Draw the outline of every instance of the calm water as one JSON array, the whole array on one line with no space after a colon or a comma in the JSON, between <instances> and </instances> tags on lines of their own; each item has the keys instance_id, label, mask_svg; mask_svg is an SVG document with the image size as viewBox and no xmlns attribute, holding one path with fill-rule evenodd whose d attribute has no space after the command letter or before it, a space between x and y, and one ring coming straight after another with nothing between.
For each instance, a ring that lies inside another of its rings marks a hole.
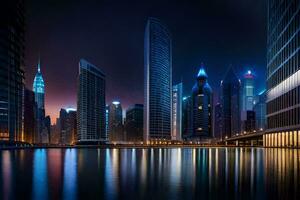
<instances>
[{"instance_id":1,"label":"calm water","mask_svg":"<svg viewBox=\"0 0 300 200\"><path fill-rule=\"evenodd\" d=\"M261 199L300 199L298 192L300 193L300 150L274 149L246 148L176 148L172 149L48 149L26 150L0 150L0 199L34 199L38 200L55 199L189 199L194 198L209 199L248 199L252 198Z\"/></svg>"}]
</instances>

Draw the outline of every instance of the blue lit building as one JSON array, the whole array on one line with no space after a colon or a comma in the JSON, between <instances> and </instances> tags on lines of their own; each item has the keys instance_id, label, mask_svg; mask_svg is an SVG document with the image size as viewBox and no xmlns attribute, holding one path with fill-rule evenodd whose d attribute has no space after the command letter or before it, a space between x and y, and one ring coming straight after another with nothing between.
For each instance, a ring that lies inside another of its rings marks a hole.
<instances>
[{"instance_id":1,"label":"blue lit building","mask_svg":"<svg viewBox=\"0 0 300 200\"><path fill-rule=\"evenodd\" d=\"M221 110L222 118L222 138L230 137L237 134L240 134L241 130L241 118L240 93L241 83L234 71L232 66L230 66L227 71L225 75L223 80L221 82L221 91L220 100L222 111Z\"/></svg>"},{"instance_id":2,"label":"blue lit building","mask_svg":"<svg viewBox=\"0 0 300 200\"><path fill-rule=\"evenodd\" d=\"M183 89L183 84L181 83L178 84L173 86L172 99L172 140L177 140L177 141L182 139L182 107Z\"/></svg>"},{"instance_id":3,"label":"blue lit building","mask_svg":"<svg viewBox=\"0 0 300 200\"><path fill-rule=\"evenodd\" d=\"M106 136L105 121L105 116L106 112L105 107L105 75L99 68L83 59L81 59L79 63L78 91L77 98L77 139L79 143L93 143L106 142L107 138Z\"/></svg>"},{"instance_id":4,"label":"blue lit building","mask_svg":"<svg viewBox=\"0 0 300 200\"><path fill-rule=\"evenodd\" d=\"M251 70L248 70L247 73L244 74L242 81L242 111L249 111L253 110L254 97L255 89L255 85L254 78L255 78Z\"/></svg>"},{"instance_id":5,"label":"blue lit building","mask_svg":"<svg viewBox=\"0 0 300 200\"><path fill-rule=\"evenodd\" d=\"M108 141L109 135L109 107L110 106L106 105L105 110L105 130L106 136L105 136L107 139Z\"/></svg>"},{"instance_id":6,"label":"blue lit building","mask_svg":"<svg viewBox=\"0 0 300 200\"><path fill-rule=\"evenodd\" d=\"M213 111L213 93L211 88L207 81L208 77L206 73L203 65L202 65L199 70L198 74L197 75L197 80L192 90L192 103L193 107L192 112L193 129L192 134L190 137L191 140L195 140L200 141L202 140L211 138L213 135L212 131L213 125L212 127Z\"/></svg>"},{"instance_id":7,"label":"blue lit building","mask_svg":"<svg viewBox=\"0 0 300 200\"><path fill-rule=\"evenodd\" d=\"M256 117L256 129L257 131L261 131L265 130L266 126L266 90L262 90L255 98L254 105L253 111L254 110Z\"/></svg>"},{"instance_id":8,"label":"blue lit building","mask_svg":"<svg viewBox=\"0 0 300 200\"><path fill-rule=\"evenodd\" d=\"M159 20L155 18L149 18L146 25L144 41L144 102L144 141L148 142L152 140L171 140L171 129L172 87L172 45L171 34L165 25Z\"/></svg>"}]
</instances>

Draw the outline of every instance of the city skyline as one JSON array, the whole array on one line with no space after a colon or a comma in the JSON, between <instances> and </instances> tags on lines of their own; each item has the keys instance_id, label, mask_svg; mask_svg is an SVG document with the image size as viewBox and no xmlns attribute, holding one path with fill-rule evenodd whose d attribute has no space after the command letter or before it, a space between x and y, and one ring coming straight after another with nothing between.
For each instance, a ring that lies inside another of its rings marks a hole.
<instances>
[{"instance_id":1,"label":"city skyline","mask_svg":"<svg viewBox=\"0 0 300 200\"><path fill-rule=\"evenodd\" d=\"M173 49L173 84L182 80L184 84L184 94L189 93L193 83L191 79L197 71L202 61L206 64L207 71L212 77L211 85L213 89L217 88L228 65L233 64L238 71L254 70L259 78L258 91L264 88L263 80L265 76L265 45L266 31L263 25L266 23L265 4L258 1L254 2L244 2L252 9L258 10L258 14L247 11L247 16L238 9L246 10L245 6L240 7L230 2L224 8L214 1L204 1L200 3L183 5L178 3L168 4L162 2L159 9L154 8L159 3L152 1L147 4L134 4L139 12L132 8L133 12L119 13L113 17L108 11L114 12L120 10L122 6L129 6L122 4L97 3L90 1L85 3L79 2L70 6L66 3L61 5L59 10L53 11L56 7L56 3L45 2L41 4L33 0L26 3L28 19L28 31L25 43L31 48L26 48L25 72L25 80L26 86L32 85L39 54L41 58L42 71L47 91L45 96L46 114L51 116L52 123L58 115L60 108L76 107L76 88L77 64L80 58L84 57L96 65L101 67L107 75L107 94L106 101L110 103L114 99L119 99L125 109L130 105L136 103L143 103L143 37L146 21L151 16L159 18L172 32L174 42ZM94 6L92 14L88 14L83 18L77 10ZM252 27L258 29L253 35L245 31ZM167 14L163 12L163 8L168 8L177 12ZM77 27L83 27L79 33L73 30ZM233 19L231 15L238 15L241 19ZM114 26L117 20L121 20L120 26ZM109 9L101 15L101 9ZM50 18L44 26L45 17ZM236 23L233 28L231 22ZM124 19L119 17L124 14ZM249 26L244 26L246 21ZM55 23L57 19L61 23ZM257 27L258 22L262 24ZM104 16L107 22L102 19ZM108 31L111 35L107 35Z\"/></svg>"}]
</instances>

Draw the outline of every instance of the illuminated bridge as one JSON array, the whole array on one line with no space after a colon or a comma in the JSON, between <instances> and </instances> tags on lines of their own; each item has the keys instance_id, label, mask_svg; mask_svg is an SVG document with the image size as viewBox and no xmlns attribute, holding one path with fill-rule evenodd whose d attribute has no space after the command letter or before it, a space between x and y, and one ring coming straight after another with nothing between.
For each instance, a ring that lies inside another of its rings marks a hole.
<instances>
[{"instance_id":1,"label":"illuminated bridge","mask_svg":"<svg viewBox=\"0 0 300 200\"><path fill-rule=\"evenodd\" d=\"M242 134L239 134L226 139L225 140L226 145L233 144L237 146L263 146L263 137L264 131L257 131L259 132L254 132Z\"/></svg>"}]
</instances>

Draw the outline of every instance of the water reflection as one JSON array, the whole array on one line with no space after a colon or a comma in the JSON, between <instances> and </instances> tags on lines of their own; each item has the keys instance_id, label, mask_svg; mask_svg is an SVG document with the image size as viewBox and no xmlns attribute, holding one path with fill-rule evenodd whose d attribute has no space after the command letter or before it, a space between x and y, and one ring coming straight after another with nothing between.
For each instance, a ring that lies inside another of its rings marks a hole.
<instances>
[{"instance_id":1,"label":"water reflection","mask_svg":"<svg viewBox=\"0 0 300 200\"><path fill-rule=\"evenodd\" d=\"M0 151L0 199L13 199L16 194L24 194L23 198L44 199L165 199L187 199L191 198L214 199L258 199L299 199L298 191L300 190L299 182L300 166L300 150L282 149L240 148L185 148L163 149L150 148L152 149L49 149L43 149L19 151ZM19 186L20 178L25 185ZM23 192L29 188L29 192ZM22 176L17 175L22 172Z\"/></svg>"}]
</instances>

